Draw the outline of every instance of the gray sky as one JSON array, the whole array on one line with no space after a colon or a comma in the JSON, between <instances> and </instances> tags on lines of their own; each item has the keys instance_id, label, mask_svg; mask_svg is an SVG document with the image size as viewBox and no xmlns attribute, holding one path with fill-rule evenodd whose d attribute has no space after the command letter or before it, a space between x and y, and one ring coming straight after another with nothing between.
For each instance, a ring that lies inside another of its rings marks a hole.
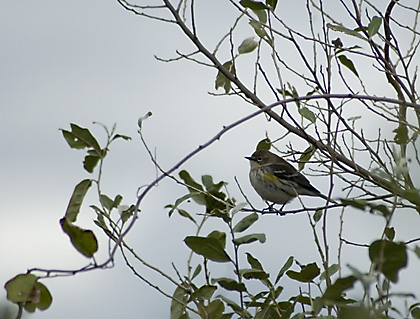
<instances>
[{"instance_id":1,"label":"gray sky","mask_svg":"<svg viewBox=\"0 0 420 319\"><path fill-rule=\"evenodd\" d=\"M131 204L135 199L137 188L154 180L155 171L137 135L137 119L150 110L154 115L144 123L144 134L150 146L156 150L160 164L167 170L187 153L206 141L225 125L255 110L238 98L212 98L207 92L214 92L215 70L203 68L191 63L164 63L156 61L154 55L166 58L175 57L175 48L187 53L191 48L176 26L163 24L136 16L124 10L114 1L74 1L63 3L45 0L36 2L24 1L1 1L0 6L0 30L1 110L2 150L0 154L1 210L0 255L2 259L0 277L1 285L16 274L25 272L29 268L76 269L85 265L88 260L74 250L58 222L63 215L74 186L89 175L82 168L83 152L69 149L58 128L68 129L71 122L87 127L103 142L104 134L101 128L92 124L94 120L110 126L117 122L117 132L133 137L131 142L118 141L112 147L104 168L105 173L103 191L112 197L119 193L123 195L125 204ZM52 307L44 312L37 312L31 318L100 318L131 317L168 318L170 301L134 277L118 254L114 269L85 273L72 277L43 280L54 297ZM188 221L178 216L168 219L165 207L186 192L184 188L164 180L143 203L141 216L127 240L146 260L176 277L171 265L172 261L183 274L186 270L185 261L189 252L183 243L184 236L193 234L194 229ZM202 174L211 174L217 182L223 179L229 183L229 191L239 202L243 201L233 179L236 175L248 197L259 207L265 207L248 183L248 164L243 156L250 155L267 130L277 137L286 133L262 116L241 126L183 166L198 180ZM248 249L264 262L273 277L291 254L302 263L314 261L316 252L306 214L286 217L263 216L253 230L257 232L267 232L268 240L264 245L256 244ZM377 217L357 212L355 216L347 219L347 239L359 242L368 242L380 232L382 220ZM77 224L94 230L100 241L99 263L106 257L106 239L92 222L95 215L87 206L96 203L94 196L89 196ZM403 240L418 236L416 215L394 220L405 229ZM222 35L223 26L209 24L200 31L208 35L207 42L213 46ZM175 287L136 264L140 272L171 294ZM225 276L233 276L229 269L219 265L212 272ZM338 212L330 221L332 236L338 225ZM325 192L326 180L317 179L313 184ZM368 269L367 251L357 264ZM243 39L254 35L250 28L243 31ZM307 203L323 204L320 199L311 199ZM5 290L0 288L0 301L5 299ZM221 223L211 225L225 231ZM192 204L191 213L200 212ZM330 244L336 249L336 237ZM300 207L296 200L290 207ZM297 294L294 286L288 293ZM218 12L222 17L230 12ZM347 248L350 256L354 248ZM411 256L410 262L419 263Z\"/></svg>"}]
</instances>

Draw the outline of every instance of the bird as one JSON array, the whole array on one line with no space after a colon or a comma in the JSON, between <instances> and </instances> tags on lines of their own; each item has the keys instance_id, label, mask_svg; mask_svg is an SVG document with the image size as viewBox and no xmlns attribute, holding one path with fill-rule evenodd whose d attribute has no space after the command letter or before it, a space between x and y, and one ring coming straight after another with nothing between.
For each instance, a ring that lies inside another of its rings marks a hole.
<instances>
[{"instance_id":1,"label":"bird","mask_svg":"<svg viewBox=\"0 0 420 319\"><path fill-rule=\"evenodd\" d=\"M249 176L251 184L255 190L264 201L273 203L270 208L275 204L283 204L282 208L293 199L300 195L315 196L331 201L308 181L308 179L292 166L289 162L277 155L267 150L256 150L250 157L244 157L250 161L250 169Z\"/></svg>"}]
</instances>

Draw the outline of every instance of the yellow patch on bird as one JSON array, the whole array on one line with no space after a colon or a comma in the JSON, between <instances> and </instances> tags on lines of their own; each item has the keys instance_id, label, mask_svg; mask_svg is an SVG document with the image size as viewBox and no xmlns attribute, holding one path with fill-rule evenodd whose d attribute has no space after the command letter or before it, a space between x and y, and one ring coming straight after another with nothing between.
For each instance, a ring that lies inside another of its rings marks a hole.
<instances>
[{"instance_id":1,"label":"yellow patch on bird","mask_svg":"<svg viewBox=\"0 0 420 319\"><path fill-rule=\"evenodd\" d=\"M266 172L264 174L264 178L269 181L276 182L274 181L278 181L281 179L276 176Z\"/></svg>"}]
</instances>

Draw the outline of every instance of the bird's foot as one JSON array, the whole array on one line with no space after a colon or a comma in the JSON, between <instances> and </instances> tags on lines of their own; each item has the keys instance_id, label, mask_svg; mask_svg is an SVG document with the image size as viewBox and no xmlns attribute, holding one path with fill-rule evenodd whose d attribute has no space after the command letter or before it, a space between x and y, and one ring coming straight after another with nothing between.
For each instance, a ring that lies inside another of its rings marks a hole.
<instances>
[{"instance_id":1,"label":"bird's foot","mask_svg":"<svg viewBox=\"0 0 420 319\"><path fill-rule=\"evenodd\" d=\"M262 211L263 215L265 212L270 213L275 213L277 215L284 216L285 214L282 210L285 205L282 205L281 209L280 210L275 208L274 205L275 205L274 203L270 204L267 202L268 207L263 209Z\"/></svg>"}]
</instances>

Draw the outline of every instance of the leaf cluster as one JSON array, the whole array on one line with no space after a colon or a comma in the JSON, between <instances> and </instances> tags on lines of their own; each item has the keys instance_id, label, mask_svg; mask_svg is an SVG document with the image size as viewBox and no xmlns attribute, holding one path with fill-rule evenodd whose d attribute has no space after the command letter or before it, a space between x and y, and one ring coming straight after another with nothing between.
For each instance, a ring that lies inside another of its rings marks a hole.
<instances>
[{"instance_id":1,"label":"leaf cluster","mask_svg":"<svg viewBox=\"0 0 420 319\"><path fill-rule=\"evenodd\" d=\"M346 277L336 276L341 269L340 264L331 264L323 272L316 262L301 265L294 257L290 256L279 269L274 281L270 277L270 273L266 272L261 261L247 250L248 245L257 242L263 245L266 241L266 235L261 233L248 233L261 217L256 212L246 212L246 204L242 203L235 206L226 205L224 211L219 207L209 207L204 199L206 195L203 186L192 179L190 175L183 171L179 175L188 176L186 187L191 193L191 187L202 190L201 199L195 202L205 208L203 222L216 218L225 226L226 231L214 230L206 236L187 236L184 241L188 248L196 255L202 257L202 262L190 267L196 270L187 274L172 295L171 318L193 318L195 313L202 318L230 318L237 316L244 318L293 318L320 317L330 312L330 318L344 318L361 314L367 318L376 318L380 313L381 317L391 309L391 304L378 310L371 310L379 307L382 301L371 299L371 308L347 296L360 282L366 294L370 294L371 287L375 281L373 276L383 276L383 283L389 291L392 283L397 283L399 274L407 265L409 247L401 242L394 242L395 229L387 229L387 239L374 241L368 248L374 274L361 273L354 268L350 268L352 274ZM284 287L293 282L315 288L291 297L283 296ZM216 268L225 263L231 270L232 277L213 277L211 269ZM186 217L201 229L202 223L197 222L189 213L180 208L178 202L177 209L182 217ZM242 265L239 260L241 255L246 255L247 265ZM255 281L259 282L262 288L255 289ZM319 221L320 217L317 211L313 218ZM236 293L237 299L231 299L232 293ZM221 195L221 200L229 200ZM207 174L203 180L209 180ZM175 205L168 205L172 210ZM362 207L368 207L368 202ZM316 289L320 293L313 293ZM332 315L332 309L336 315Z\"/></svg>"},{"instance_id":2,"label":"leaf cluster","mask_svg":"<svg viewBox=\"0 0 420 319\"><path fill-rule=\"evenodd\" d=\"M94 183L98 186L99 194L100 207L93 205L90 207L96 212L98 219L94 222L111 237L115 239L115 232L119 230L111 217L111 211L115 208L121 208L122 195L117 195L113 201L106 194L102 194L99 187L102 173L100 168L98 174L98 179L85 179L76 185L71 196L64 215L59 222L63 231L69 238L74 248L82 255L90 259L93 259L94 263L79 270L58 272L61 274L70 275L96 268L102 268L112 261L112 257L102 265L97 265L94 256L98 249L98 241L93 231L89 229L83 229L75 224L84 202L86 195ZM34 269L25 274L20 274L8 281L5 285L8 300L18 305L20 309L24 309L29 312L33 312L37 309L42 310L49 308L52 302L52 297L49 291L45 285L38 280L43 278L32 273L37 271L44 272L46 277L53 276L57 276L53 271L38 269ZM109 145L114 141L118 139L129 140L130 138L126 136L114 133L115 125L111 132L104 126L102 126L105 130L107 134L107 142L105 147L101 148L97 140L89 129L81 127L75 124L71 124L71 131L62 130L63 136L67 143L72 149L81 150L86 149L86 155L83 162L83 167L88 173L92 173L99 163L100 167L107 154ZM119 211L119 219L121 219L123 224L133 215L134 205L129 207L125 207ZM112 231L109 230L107 224L111 225Z\"/></svg>"}]
</instances>

